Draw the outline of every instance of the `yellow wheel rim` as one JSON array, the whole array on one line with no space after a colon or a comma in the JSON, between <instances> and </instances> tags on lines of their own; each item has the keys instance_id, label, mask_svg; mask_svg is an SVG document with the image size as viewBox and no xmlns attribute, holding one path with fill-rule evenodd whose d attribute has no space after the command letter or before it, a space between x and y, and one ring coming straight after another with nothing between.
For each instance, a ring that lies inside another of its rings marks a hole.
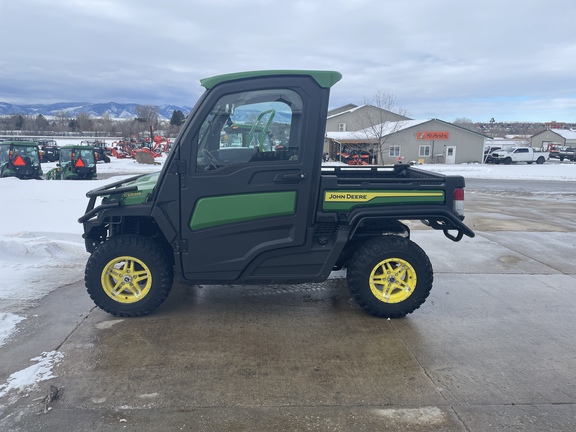
<instances>
[{"instance_id":1,"label":"yellow wheel rim","mask_svg":"<svg viewBox=\"0 0 576 432\"><path fill-rule=\"evenodd\" d=\"M110 261L104 268L101 275L101 281L103 289L109 297L118 302L127 304L137 302L143 299L150 291L152 284L152 277L151 272L147 265L140 260L133 257L123 256Z\"/></svg>"},{"instance_id":2,"label":"yellow wheel rim","mask_svg":"<svg viewBox=\"0 0 576 432\"><path fill-rule=\"evenodd\" d=\"M404 301L413 293L417 283L417 277L414 268L406 261L396 258L391 258L382 261L375 266L370 275L369 282L371 291L376 298L385 303L398 303Z\"/></svg>"}]
</instances>

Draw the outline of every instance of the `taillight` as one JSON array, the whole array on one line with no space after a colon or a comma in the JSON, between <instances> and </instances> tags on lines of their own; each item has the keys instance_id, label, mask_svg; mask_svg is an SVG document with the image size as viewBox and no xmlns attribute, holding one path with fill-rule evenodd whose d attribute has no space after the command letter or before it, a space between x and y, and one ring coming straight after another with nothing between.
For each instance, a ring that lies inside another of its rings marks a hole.
<instances>
[{"instance_id":1,"label":"taillight","mask_svg":"<svg viewBox=\"0 0 576 432\"><path fill-rule=\"evenodd\" d=\"M464 189L462 188L458 188L454 190L453 201L454 199L454 210L459 214L462 216L464 215Z\"/></svg>"}]
</instances>

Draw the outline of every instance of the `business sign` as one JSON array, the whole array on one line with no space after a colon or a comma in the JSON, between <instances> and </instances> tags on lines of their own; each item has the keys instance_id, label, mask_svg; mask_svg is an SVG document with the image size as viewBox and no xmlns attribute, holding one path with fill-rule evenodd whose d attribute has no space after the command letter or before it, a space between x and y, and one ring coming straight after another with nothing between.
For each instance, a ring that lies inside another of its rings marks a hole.
<instances>
[{"instance_id":1,"label":"business sign","mask_svg":"<svg viewBox=\"0 0 576 432\"><path fill-rule=\"evenodd\" d=\"M449 140L449 132L447 131L431 131L429 132L417 132L417 139L420 140Z\"/></svg>"}]
</instances>

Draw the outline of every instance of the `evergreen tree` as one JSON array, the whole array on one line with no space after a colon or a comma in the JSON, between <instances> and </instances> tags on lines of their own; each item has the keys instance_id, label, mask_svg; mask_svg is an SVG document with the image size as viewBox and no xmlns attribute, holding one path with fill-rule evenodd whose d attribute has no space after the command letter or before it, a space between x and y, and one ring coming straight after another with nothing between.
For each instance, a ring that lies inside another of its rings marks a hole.
<instances>
[{"instance_id":1,"label":"evergreen tree","mask_svg":"<svg viewBox=\"0 0 576 432\"><path fill-rule=\"evenodd\" d=\"M185 119L185 117L181 110L174 110L170 121L170 125L175 126L180 126L184 123Z\"/></svg>"},{"instance_id":2,"label":"evergreen tree","mask_svg":"<svg viewBox=\"0 0 576 432\"><path fill-rule=\"evenodd\" d=\"M17 130L21 130L24 124L24 119L22 115L18 115L16 121L16 128Z\"/></svg>"}]
</instances>

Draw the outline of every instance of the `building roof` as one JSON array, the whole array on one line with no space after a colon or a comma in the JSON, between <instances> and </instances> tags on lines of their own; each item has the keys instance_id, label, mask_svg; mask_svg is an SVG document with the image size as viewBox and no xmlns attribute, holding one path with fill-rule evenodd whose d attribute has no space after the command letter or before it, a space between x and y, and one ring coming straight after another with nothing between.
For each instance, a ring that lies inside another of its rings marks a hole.
<instances>
[{"instance_id":1,"label":"building roof","mask_svg":"<svg viewBox=\"0 0 576 432\"><path fill-rule=\"evenodd\" d=\"M453 127L463 129L471 133L488 138L487 136L471 130L437 119L423 119L419 120L404 120L396 122L386 122L380 125L374 127L370 127L359 131L341 132L327 132L325 137L337 141L355 141L378 140L379 137L385 137L395 133L434 121L440 122Z\"/></svg>"},{"instance_id":2,"label":"building roof","mask_svg":"<svg viewBox=\"0 0 576 432\"><path fill-rule=\"evenodd\" d=\"M576 140L576 131L572 130L564 129L548 129L547 131L555 133L560 136L568 140Z\"/></svg>"},{"instance_id":3,"label":"building roof","mask_svg":"<svg viewBox=\"0 0 576 432\"><path fill-rule=\"evenodd\" d=\"M334 108L328 111L328 115L327 117L329 118L338 114L342 113L347 112L353 108L357 108L357 105L351 103L340 107Z\"/></svg>"},{"instance_id":4,"label":"building roof","mask_svg":"<svg viewBox=\"0 0 576 432\"><path fill-rule=\"evenodd\" d=\"M349 104L342 107L334 109L328 112L327 119L335 118L344 114L352 113L356 111L361 110L365 108L370 108L377 109L383 112L385 112L397 118L401 117L399 118L410 119L404 115L396 113L387 109L378 107L374 105L365 104L358 106L351 104Z\"/></svg>"},{"instance_id":5,"label":"building roof","mask_svg":"<svg viewBox=\"0 0 576 432\"><path fill-rule=\"evenodd\" d=\"M374 128L370 127L359 131L333 132L327 132L325 137L338 141L369 140L373 139L376 140L379 138L377 135L381 137L387 136L393 133L431 121L431 119L426 119L424 120L408 120L396 122L386 122L380 125L376 125ZM378 134L374 133L377 129Z\"/></svg>"},{"instance_id":6,"label":"building roof","mask_svg":"<svg viewBox=\"0 0 576 432\"><path fill-rule=\"evenodd\" d=\"M328 119L336 117L346 113L351 113L360 109L368 105L361 105L359 106L353 106L350 108L345 110L339 111L334 114L330 115L327 117ZM332 110L332 111L336 111L339 109L334 109L336 110Z\"/></svg>"}]
</instances>

